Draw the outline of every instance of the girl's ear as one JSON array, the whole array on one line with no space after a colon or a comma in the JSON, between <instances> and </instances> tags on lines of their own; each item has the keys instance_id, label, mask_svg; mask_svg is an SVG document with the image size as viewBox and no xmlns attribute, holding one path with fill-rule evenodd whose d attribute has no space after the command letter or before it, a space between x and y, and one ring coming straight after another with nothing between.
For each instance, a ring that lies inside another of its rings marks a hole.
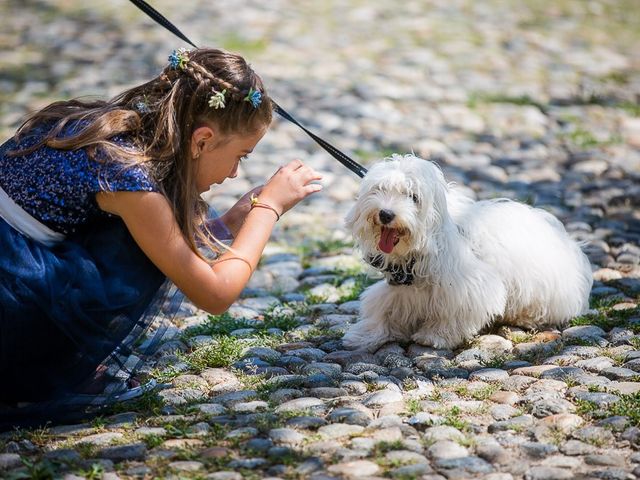
<instances>
[{"instance_id":1,"label":"girl's ear","mask_svg":"<svg viewBox=\"0 0 640 480\"><path fill-rule=\"evenodd\" d=\"M192 158L197 159L204 150L207 149L209 150L211 146L213 146L216 138L216 134L212 128L207 126L198 127L193 133L191 140L191 150Z\"/></svg>"}]
</instances>

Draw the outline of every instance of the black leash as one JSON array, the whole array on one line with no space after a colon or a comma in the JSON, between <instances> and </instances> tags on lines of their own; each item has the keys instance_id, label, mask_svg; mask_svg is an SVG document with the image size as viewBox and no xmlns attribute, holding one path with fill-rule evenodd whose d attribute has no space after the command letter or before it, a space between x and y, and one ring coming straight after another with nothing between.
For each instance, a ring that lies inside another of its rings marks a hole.
<instances>
[{"instance_id":1,"label":"black leash","mask_svg":"<svg viewBox=\"0 0 640 480\"><path fill-rule=\"evenodd\" d=\"M285 119L296 125L306 133L317 143L344 166L360 177L362 177L367 173L367 169L355 161L335 147L306 128L290 114L286 111L274 101L273 102L276 112ZM199 48L195 44L164 16L152 7L144 0L129 0L136 6L156 22L187 43L195 48Z\"/></svg>"}]
</instances>

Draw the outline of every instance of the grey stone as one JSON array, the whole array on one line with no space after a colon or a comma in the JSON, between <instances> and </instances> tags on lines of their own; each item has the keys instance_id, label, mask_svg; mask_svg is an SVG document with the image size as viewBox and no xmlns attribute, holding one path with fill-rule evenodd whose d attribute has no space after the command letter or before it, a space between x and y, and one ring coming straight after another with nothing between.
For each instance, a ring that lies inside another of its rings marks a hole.
<instances>
[{"instance_id":1,"label":"grey stone","mask_svg":"<svg viewBox=\"0 0 640 480\"><path fill-rule=\"evenodd\" d=\"M199 404L194 407L202 413L208 416L216 416L225 414L226 409L223 405L219 404L212 403L210 404Z\"/></svg>"},{"instance_id":2,"label":"grey stone","mask_svg":"<svg viewBox=\"0 0 640 480\"><path fill-rule=\"evenodd\" d=\"M533 403L532 410L531 412L535 417L542 418L555 414L575 411L574 405L570 402L562 398L557 398L552 397L541 399Z\"/></svg>"},{"instance_id":3,"label":"grey stone","mask_svg":"<svg viewBox=\"0 0 640 480\"><path fill-rule=\"evenodd\" d=\"M608 430L601 427L591 426L586 426L573 431L571 435L575 438L594 445L599 446L612 443L614 439L613 434Z\"/></svg>"},{"instance_id":4,"label":"grey stone","mask_svg":"<svg viewBox=\"0 0 640 480\"><path fill-rule=\"evenodd\" d=\"M563 340L576 339L587 340L597 338L601 338L605 336L606 332L599 327L592 325L582 325L566 328L568 329L563 330L562 335Z\"/></svg>"},{"instance_id":5,"label":"grey stone","mask_svg":"<svg viewBox=\"0 0 640 480\"><path fill-rule=\"evenodd\" d=\"M234 404L230 407L233 412L238 413L249 413L266 410L269 406L267 402L260 400L254 400L256 401L244 402L239 402Z\"/></svg>"},{"instance_id":6,"label":"grey stone","mask_svg":"<svg viewBox=\"0 0 640 480\"><path fill-rule=\"evenodd\" d=\"M340 383L340 387L347 391L350 395L362 395L367 392L367 386L364 382L360 381L352 380L347 380Z\"/></svg>"},{"instance_id":7,"label":"grey stone","mask_svg":"<svg viewBox=\"0 0 640 480\"><path fill-rule=\"evenodd\" d=\"M590 465L607 466L625 466L625 460L623 456L614 453L608 452L609 453L597 454L589 454L584 457L585 463Z\"/></svg>"},{"instance_id":8,"label":"grey stone","mask_svg":"<svg viewBox=\"0 0 640 480\"><path fill-rule=\"evenodd\" d=\"M285 428L277 428L269 431L269 437L277 444L296 445L300 444L304 441L305 437L301 434L293 429Z\"/></svg>"},{"instance_id":9,"label":"grey stone","mask_svg":"<svg viewBox=\"0 0 640 480\"><path fill-rule=\"evenodd\" d=\"M550 444L541 443L535 442L527 442L520 445L520 448L529 456L535 458L545 458L549 456L558 452L558 447L554 445Z\"/></svg>"},{"instance_id":10,"label":"grey stone","mask_svg":"<svg viewBox=\"0 0 640 480\"><path fill-rule=\"evenodd\" d=\"M80 461L82 457L80 455L77 451L70 449L61 449L47 452L44 454L44 458L60 463L75 463ZM2 470L2 456L7 454L0 454L0 470ZM22 463L19 464L22 465Z\"/></svg>"},{"instance_id":11,"label":"grey stone","mask_svg":"<svg viewBox=\"0 0 640 480\"><path fill-rule=\"evenodd\" d=\"M596 404L599 407L606 407L610 405L619 401L620 397L608 393L600 392L577 391L572 394L577 400L586 401Z\"/></svg>"},{"instance_id":12,"label":"grey stone","mask_svg":"<svg viewBox=\"0 0 640 480\"><path fill-rule=\"evenodd\" d=\"M302 368L301 373L308 375L319 373L324 374L331 377L335 376L339 376L342 371L342 367L336 363L332 363L314 362L306 365Z\"/></svg>"},{"instance_id":13,"label":"grey stone","mask_svg":"<svg viewBox=\"0 0 640 480\"><path fill-rule=\"evenodd\" d=\"M562 444L560 447L561 452L567 455L574 456L581 455L585 455L591 453L595 451L595 447L582 441L570 439Z\"/></svg>"},{"instance_id":14,"label":"grey stone","mask_svg":"<svg viewBox=\"0 0 640 480\"><path fill-rule=\"evenodd\" d=\"M104 448L97 453L97 457L104 458L117 462L137 460L141 460L145 458L147 452L145 443L136 443L134 444L123 445Z\"/></svg>"},{"instance_id":15,"label":"grey stone","mask_svg":"<svg viewBox=\"0 0 640 480\"><path fill-rule=\"evenodd\" d=\"M358 435L364 431L364 427L358 425L354 425L342 423L336 423L323 426L318 429L318 433L325 439L336 439L354 436Z\"/></svg>"},{"instance_id":16,"label":"grey stone","mask_svg":"<svg viewBox=\"0 0 640 480\"><path fill-rule=\"evenodd\" d=\"M445 418L439 415L434 414L426 412L419 412L408 419L407 423L411 425L426 426L431 426L440 425L445 422Z\"/></svg>"},{"instance_id":17,"label":"grey stone","mask_svg":"<svg viewBox=\"0 0 640 480\"><path fill-rule=\"evenodd\" d=\"M379 472L380 468L377 464L367 460L355 460L353 461L345 462L332 465L326 469L331 473L341 475L348 477L363 477L372 476Z\"/></svg>"},{"instance_id":18,"label":"grey stone","mask_svg":"<svg viewBox=\"0 0 640 480\"><path fill-rule=\"evenodd\" d=\"M292 428L311 429L316 429L327 424L327 421L322 418L318 417L306 416L301 416L299 417L294 417L289 419L286 423L287 426Z\"/></svg>"},{"instance_id":19,"label":"grey stone","mask_svg":"<svg viewBox=\"0 0 640 480\"><path fill-rule=\"evenodd\" d=\"M490 408L490 413L493 418L498 421L506 420L515 416L520 415L521 411L509 405L500 404L502 405L495 405Z\"/></svg>"},{"instance_id":20,"label":"grey stone","mask_svg":"<svg viewBox=\"0 0 640 480\"><path fill-rule=\"evenodd\" d=\"M241 427L243 428L238 428L228 432L225 436L228 439L240 439L252 437L258 434L258 430L253 427Z\"/></svg>"},{"instance_id":21,"label":"grey stone","mask_svg":"<svg viewBox=\"0 0 640 480\"><path fill-rule=\"evenodd\" d=\"M469 456L467 457L440 459L435 461L434 465L437 470L461 470L467 473L475 474L488 473L492 472L494 469L491 464L478 457Z\"/></svg>"},{"instance_id":22,"label":"grey stone","mask_svg":"<svg viewBox=\"0 0 640 480\"><path fill-rule=\"evenodd\" d=\"M530 468L528 472L525 475L525 480L570 480L574 478L574 474L570 470L554 467L539 466L535 466Z\"/></svg>"},{"instance_id":23,"label":"grey stone","mask_svg":"<svg viewBox=\"0 0 640 480\"><path fill-rule=\"evenodd\" d=\"M602 370L601 374L610 379L615 380L631 380L638 377L638 372L628 368L618 367L610 367Z\"/></svg>"},{"instance_id":24,"label":"grey stone","mask_svg":"<svg viewBox=\"0 0 640 480\"><path fill-rule=\"evenodd\" d=\"M75 444L84 443L96 446L105 446L115 442L124 438L124 434L117 432L103 432L105 433L100 433L83 437L75 441Z\"/></svg>"},{"instance_id":25,"label":"grey stone","mask_svg":"<svg viewBox=\"0 0 640 480\"><path fill-rule=\"evenodd\" d=\"M238 459L230 461L227 466L231 468L240 469L244 468L245 469L253 470L264 466L268 464L267 460L263 458L249 458L245 459Z\"/></svg>"},{"instance_id":26,"label":"grey stone","mask_svg":"<svg viewBox=\"0 0 640 480\"><path fill-rule=\"evenodd\" d=\"M342 388L326 387L318 387L316 388L310 388L308 393L314 397L321 398L334 398L338 397L347 396L348 392Z\"/></svg>"},{"instance_id":27,"label":"grey stone","mask_svg":"<svg viewBox=\"0 0 640 480\"><path fill-rule=\"evenodd\" d=\"M326 353L322 350L314 348L303 348L301 349L292 350L288 352L289 355L296 356L303 359L308 362L317 362L321 360L325 357Z\"/></svg>"},{"instance_id":28,"label":"grey stone","mask_svg":"<svg viewBox=\"0 0 640 480\"><path fill-rule=\"evenodd\" d=\"M358 362L353 364L352 364L345 368L346 372L355 374L359 375L365 372L374 372L380 375L388 375L388 369L379 365L368 363Z\"/></svg>"},{"instance_id":29,"label":"grey stone","mask_svg":"<svg viewBox=\"0 0 640 480\"><path fill-rule=\"evenodd\" d=\"M491 463L496 464L507 464L511 459L511 453L496 442L483 442L478 444L476 448L476 454Z\"/></svg>"},{"instance_id":30,"label":"grey stone","mask_svg":"<svg viewBox=\"0 0 640 480\"><path fill-rule=\"evenodd\" d=\"M393 478L398 478L402 479L407 478L426 478L426 474L433 472L433 470L428 464L424 463L417 463L415 464L407 465L389 470L389 475Z\"/></svg>"},{"instance_id":31,"label":"grey stone","mask_svg":"<svg viewBox=\"0 0 640 480\"><path fill-rule=\"evenodd\" d=\"M344 423L363 426L366 427L372 422L372 415L365 412L359 409L346 407L342 407L333 410L328 416L328 420L335 423Z\"/></svg>"},{"instance_id":32,"label":"grey stone","mask_svg":"<svg viewBox=\"0 0 640 480\"><path fill-rule=\"evenodd\" d=\"M601 357L596 357L577 361L575 364L576 367L583 368L589 371L596 372L600 372L605 369L613 366L614 364L613 360L609 357L599 356Z\"/></svg>"},{"instance_id":33,"label":"grey stone","mask_svg":"<svg viewBox=\"0 0 640 480\"><path fill-rule=\"evenodd\" d=\"M275 410L276 413L302 411L311 411L317 413L323 413L326 409L324 402L320 399L312 397L302 397L280 404Z\"/></svg>"},{"instance_id":34,"label":"grey stone","mask_svg":"<svg viewBox=\"0 0 640 480\"><path fill-rule=\"evenodd\" d=\"M258 398L257 392L253 390L242 390L240 391L235 391L227 393L217 396L212 399L215 403L220 403L227 407L231 406L237 403L241 403L251 401Z\"/></svg>"},{"instance_id":35,"label":"grey stone","mask_svg":"<svg viewBox=\"0 0 640 480\"><path fill-rule=\"evenodd\" d=\"M491 433L501 431L510 430L514 430L518 431L534 425L534 418L530 415L521 415L523 416L516 417L506 420L495 422L489 425L488 430Z\"/></svg>"},{"instance_id":36,"label":"grey stone","mask_svg":"<svg viewBox=\"0 0 640 480\"><path fill-rule=\"evenodd\" d=\"M259 438L251 438L244 444L244 448L248 451L253 452L259 453L258 454L267 452L273 445L273 441L271 439Z\"/></svg>"},{"instance_id":37,"label":"grey stone","mask_svg":"<svg viewBox=\"0 0 640 480\"><path fill-rule=\"evenodd\" d=\"M271 348L263 347L251 347L244 351L242 356L249 357L255 357L267 362L271 363L279 359L282 355L281 353Z\"/></svg>"},{"instance_id":38,"label":"grey stone","mask_svg":"<svg viewBox=\"0 0 640 480\"><path fill-rule=\"evenodd\" d=\"M468 457L469 453L466 448L451 440L441 440L437 441L427 449L428 454L433 460L448 459L464 457Z\"/></svg>"},{"instance_id":39,"label":"grey stone","mask_svg":"<svg viewBox=\"0 0 640 480\"><path fill-rule=\"evenodd\" d=\"M8 470L23 465L21 459L20 455L13 453L0 453L0 470Z\"/></svg>"},{"instance_id":40,"label":"grey stone","mask_svg":"<svg viewBox=\"0 0 640 480\"><path fill-rule=\"evenodd\" d=\"M595 424L602 427L607 428L615 432L621 432L625 430L629 423L629 419L624 416L612 416L600 420Z\"/></svg>"},{"instance_id":41,"label":"grey stone","mask_svg":"<svg viewBox=\"0 0 640 480\"><path fill-rule=\"evenodd\" d=\"M242 480L243 476L239 473L231 471L221 471L217 472L211 473L205 477L209 480Z\"/></svg>"},{"instance_id":42,"label":"grey stone","mask_svg":"<svg viewBox=\"0 0 640 480\"><path fill-rule=\"evenodd\" d=\"M307 475L323 468L324 464L321 458L316 457L308 458L295 467L295 472L300 475Z\"/></svg>"},{"instance_id":43,"label":"grey stone","mask_svg":"<svg viewBox=\"0 0 640 480\"><path fill-rule=\"evenodd\" d=\"M505 379L509 377L509 373L505 370L498 369L494 368L485 368L472 372L469 376L469 381L476 381L478 380L488 382L496 381L500 381Z\"/></svg>"},{"instance_id":44,"label":"grey stone","mask_svg":"<svg viewBox=\"0 0 640 480\"><path fill-rule=\"evenodd\" d=\"M178 461L169 463L168 467L174 470L182 472L195 472L200 470L204 468L204 464L200 462L196 461Z\"/></svg>"},{"instance_id":45,"label":"grey stone","mask_svg":"<svg viewBox=\"0 0 640 480\"><path fill-rule=\"evenodd\" d=\"M419 453L413 451L405 450L392 450L385 455L385 459L390 462L394 464L428 464L429 462L427 458L423 455Z\"/></svg>"},{"instance_id":46,"label":"grey stone","mask_svg":"<svg viewBox=\"0 0 640 480\"><path fill-rule=\"evenodd\" d=\"M442 440L446 440L459 441L464 440L464 434L455 428L450 426L441 426L436 426L425 429L424 436L425 440L429 442L436 442Z\"/></svg>"},{"instance_id":47,"label":"grey stone","mask_svg":"<svg viewBox=\"0 0 640 480\"><path fill-rule=\"evenodd\" d=\"M365 406L372 407L384 405L395 402L400 402L404 399L402 393L394 390L389 390L385 389L375 392L373 392L365 397L362 402Z\"/></svg>"}]
</instances>

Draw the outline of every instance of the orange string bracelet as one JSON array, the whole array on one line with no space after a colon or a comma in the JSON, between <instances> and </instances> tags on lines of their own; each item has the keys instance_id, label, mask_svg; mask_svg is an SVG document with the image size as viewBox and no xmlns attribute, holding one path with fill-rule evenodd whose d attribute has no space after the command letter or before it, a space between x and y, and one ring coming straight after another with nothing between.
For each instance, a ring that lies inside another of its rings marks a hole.
<instances>
[{"instance_id":1,"label":"orange string bracelet","mask_svg":"<svg viewBox=\"0 0 640 480\"><path fill-rule=\"evenodd\" d=\"M263 208L268 209L275 213L276 217L277 217L276 221L280 220L280 215L276 210L276 209L269 205L264 203L260 202L258 197L253 194L251 194L250 201L250 209L256 208Z\"/></svg>"},{"instance_id":2,"label":"orange string bracelet","mask_svg":"<svg viewBox=\"0 0 640 480\"><path fill-rule=\"evenodd\" d=\"M215 264L231 260L239 260L243 262L248 266L251 273L253 273L253 269L250 262L246 259L242 257L238 256L234 256L232 257L228 257L223 259L217 260L217 261L213 263Z\"/></svg>"}]
</instances>

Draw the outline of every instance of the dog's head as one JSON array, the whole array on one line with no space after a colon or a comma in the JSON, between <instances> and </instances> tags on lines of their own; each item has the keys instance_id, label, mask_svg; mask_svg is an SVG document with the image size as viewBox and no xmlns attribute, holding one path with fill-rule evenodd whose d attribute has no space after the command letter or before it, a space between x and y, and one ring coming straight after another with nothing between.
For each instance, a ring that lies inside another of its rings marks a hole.
<instances>
[{"instance_id":1,"label":"dog's head","mask_svg":"<svg viewBox=\"0 0 640 480\"><path fill-rule=\"evenodd\" d=\"M412 252L422 252L426 250L430 236L437 232L447 211L446 202L446 192L447 186L441 171L435 164L412 155L394 155L372 166L363 180L356 202L346 216L346 226L351 232L358 247L367 255L383 255L386 261L400 261Z\"/></svg>"}]
</instances>

